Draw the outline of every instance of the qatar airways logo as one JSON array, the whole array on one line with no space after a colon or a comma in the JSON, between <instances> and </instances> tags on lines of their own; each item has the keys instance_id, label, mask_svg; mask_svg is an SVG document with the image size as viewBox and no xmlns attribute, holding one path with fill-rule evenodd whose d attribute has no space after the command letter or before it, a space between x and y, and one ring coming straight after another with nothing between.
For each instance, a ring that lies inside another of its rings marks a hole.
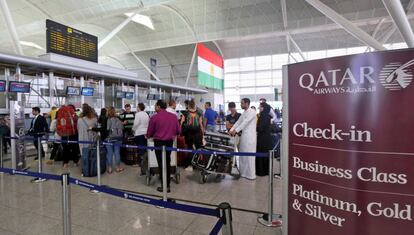
<instances>
[{"instance_id":1,"label":"qatar airways logo","mask_svg":"<svg viewBox=\"0 0 414 235\"><path fill-rule=\"evenodd\" d=\"M316 95L331 94L362 93L376 92L378 81L386 89L390 91L397 91L408 87L411 83L413 79L413 71L414 59L405 63L399 62L393 62L386 65L380 71L376 71L372 66L363 66L358 69L344 68L346 69L340 69L322 70L316 74L310 73L305 73L299 76L299 83L300 87L309 91Z\"/></svg>"},{"instance_id":2,"label":"qatar airways logo","mask_svg":"<svg viewBox=\"0 0 414 235\"><path fill-rule=\"evenodd\" d=\"M404 64L400 63L401 62L390 63L383 67L381 71L379 76L380 82L385 88L392 91L396 91L401 90L409 86L411 83L413 79L413 73L411 69L410 68L414 63L414 59Z\"/></svg>"}]
</instances>

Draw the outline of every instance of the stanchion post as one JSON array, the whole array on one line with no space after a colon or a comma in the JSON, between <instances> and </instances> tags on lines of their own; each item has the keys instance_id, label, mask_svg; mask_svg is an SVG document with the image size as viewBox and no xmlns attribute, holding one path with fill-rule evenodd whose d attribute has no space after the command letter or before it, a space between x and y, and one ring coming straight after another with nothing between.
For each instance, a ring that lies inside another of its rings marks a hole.
<instances>
[{"instance_id":1,"label":"stanchion post","mask_svg":"<svg viewBox=\"0 0 414 235\"><path fill-rule=\"evenodd\" d=\"M273 163L274 155L275 151L271 150L269 153L269 173L268 198L268 223L270 224L272 223L273 209L273 178L274 180L273 171Z\"/></svg>"},{"instance_id":2,"label":"stanchion post","mask_svg":"<svg viewBox=\"0 0 414 235\"><path fill-rule=\"evenodd\" d=\"M40 135L36 137L37 139L37 149L38 167L38 173L42 173L42 169L43 165L42 160L42 154L41 147L42 149L41 138L42 138ZM45 181L48 179L45 179L38 177L31 180L32 183L40 183Z\"/></svg>"},{"instance_id":3,"label":"stanchion post","mask_svg":"<svg viewBox=\"0 0 414 235\"><path fill-rule=\"evenodd\" d=\"M220 203L218 207L220 211L220 216L223 220L222 235L233 235L232 218L232 213L230 204L226 202L222 202L224 203Z\"/></svg>"},{"instance_id":4,"label":"stanchion post","mask_svg":"<svg viewBox=\"0 0 414 235\"><path fill-rule=\"evenodd\" d=\"M258 222L266 226L271 227L280 227L282 224L281 217L282 219L281 215L274 215L273 212L273 181L274 177L273 172L273 162L275 150L270 150L269 153L269 172L268 193L268 214L265 214L258 217ZM278 218L277 220L275 219Z\"/></svg>"},{"instance_id":5,"label":"stanchion post","mask_svg":"<svg viewBox=\"0 0 414 235\"><path fill-rule=\"evenodd\" d=\"M98 131L96 148L98 149L96 149L97 159L97 179L98 183L97 181L98 186L101 186L101 174L100 157L100 136Z\"/></svg>"},{"instance_id":6,"label":"stanchion post","mask_svg":"<svg viewBox=\"0 0 414 235\"><path fill-rule=\"evenodd\" d=\"M1 135L0 136L0 168L3 168L4 166L4 158L3 160L4 156L4 151L3 147L4 148L3 144L4 140L3 137L5 136Z\"/></svg>"},{"instance_id":7,"label":"stanchion post","mask_svg":"<svg viewBox=\"0 0 414 235\"><path fill-rule=\"evenodd\" d=\"M66 235L70 235L71 233L71 205L70 190L69 173L67 173L62 175L62 208L63 228L63 234Z\"/></svg>"},{"instance_id":8,"label":"stanchion post","mask_svg":"<svg viewBox=\"0 0 414 235\"><path fill-rule=\"evenodd\" d=\"M171 177L169 176L167 176L166 152L166 147L164 144L162 147L162 178L163 196L163 201L167 202L167 177Z\"/></svg>"},{"instance_id":9,"label":"stanchion post","mask_svg":"<svg viewBox=\"0 0 414 235\"><path fill-rule=\"evenodd\" d=\"M42 149L41 140L41 136L37 136L37 146L38 154L37 152L38 160L38 173L42 173L42 162L41 147Z\"/></svg>"}]
</instances>

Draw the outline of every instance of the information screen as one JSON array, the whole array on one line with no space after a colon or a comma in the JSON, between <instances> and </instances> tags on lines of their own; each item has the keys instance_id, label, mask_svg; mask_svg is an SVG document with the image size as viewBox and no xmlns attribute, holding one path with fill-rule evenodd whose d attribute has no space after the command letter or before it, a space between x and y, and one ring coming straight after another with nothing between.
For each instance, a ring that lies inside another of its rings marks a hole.
<instances>
[{"instance_id":1,"label":"information screen","mask_svg":"<svg viewBox=\"0 0 414 235\"><path fill-rule=\"evenodd\" d=\"M82 95L85 96L93 96L94 92L94 88L90 87L82 87Z\"/></svg>"},{"instance_id":2,"label":"information screen","mask_svg":"<svg viewBox=\"0 0 414 235\"><path fill-rule=\"evenodd\" d=\"M125 98L131 100L134 98L134 93L132 92L126 92L125 94Z\"/></svg>"},{"instance_id":3,"label":"information screen","mask_svg":"<svg viewBox=\"0 0 414 235\"><path fill-rule=\"evenodd\" d=\"M24 93L30 93L30 83L25 82L21 82L11 81L9 83L9 92Z\"/></svg>"},{"instance_id":4,"label":"information screen","mask_svg":"<svg viewBox=\"0 0 414 235\"><path fill-rule=\"evenodd\" d=\"M6 88L6 81L2 80L1 82L0 80L0 92L5 92Z\"/></svg>"},{"instance_id":5,"label":"information screen","mask_svg":"<svg viewBox=\"0 0 414 235\"><path fill-rule=\"evenodd\" d=\"M68 85L66 94L72 96L79 96L80 94L80 87L73 87L69 86Z\"/></svg>"},{"instance_id":6,"label":"information screen","mask_svg":"<svg viewBox=\"0 0 414 235\"><path fill-rule=\"evenodd\" d=\"M125 92L119 91L117 91L116 94L116 98L122 98L120 99L125 98Z\"/></svg>"},{"instance_id":7,"label":"information screen","mask_svg":"<svg viewBox=\"0 0 414 235\"><path fill-rule=\"evenodd\" d=\"M61 24L47 19L46 21L46 25L47 53L51 52L54 53L77 58L86 60L94 62L98 62L98 48L97 50L98 39L97 37Z\"/></svg>"}]
</instances>

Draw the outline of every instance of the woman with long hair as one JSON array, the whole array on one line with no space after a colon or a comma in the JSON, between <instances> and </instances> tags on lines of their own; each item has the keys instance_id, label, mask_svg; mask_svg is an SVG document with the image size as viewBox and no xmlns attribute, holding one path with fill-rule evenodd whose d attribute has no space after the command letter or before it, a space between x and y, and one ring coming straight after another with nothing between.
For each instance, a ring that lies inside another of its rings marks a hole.
<instances>
[{"instance_id":1,"label":"woman with long hair","mask_svg":"<svg viewBox=\"0 0 414 235\"><path fill-rule=\"evenodd\" d=\"M124 170L121 166L120 153L120 144L122 143L123 133L123 124L117 116L116 112L114 107L109 107L108 111L107 130L108 136L105 141L112 143L110 145L106 145L107 153L107 165L108 169L107 171L110 175L112 172L112 161L114 156L116 168L116 172L120 172Z\"/></svg>"},{"instance_id":2,"label":"woman with long hair","mask_svg":"<svg viewBox=\"0 0 414 235\"><path fill-rule=\"evenodd\" d=\"M96 136L96 132L90 131L97 126L97 119L94 110L88 105L83 103L82 107L82 111L81 118L80 117L77 124L78 132L78 140L81 141L95 141ZM89 150L90 144L79 144L79 148L81 153L82 159L83 162L88 161L89 155Z\"/></svg>"},{"instance_id":3,"label":"woman with long hair","mask_svg":"<svg viewBox=\"0 0 414 235\"><path fill-rule=\"evenodd\" d=\"M271 121L271 117L269 114L271 108L268 104L263 102L264 103L260 103L259 109L260 111L258 120L257 125L257 153L268 153L272 149L271 128L270 129ZM264 176L268 175L269 169L269 162L268 158L257 157L255 167L256 165L256 176Z\"/></svg>"}]
</instances>

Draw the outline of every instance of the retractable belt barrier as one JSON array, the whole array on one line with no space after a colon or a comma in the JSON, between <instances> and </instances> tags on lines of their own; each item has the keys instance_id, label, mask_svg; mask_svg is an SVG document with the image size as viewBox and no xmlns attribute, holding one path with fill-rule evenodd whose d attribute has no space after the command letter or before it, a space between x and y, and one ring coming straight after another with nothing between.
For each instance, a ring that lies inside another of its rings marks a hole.
<instances>
[{"instance_id":1,"label":"retractable belt barrier","mask_svg":"<svg viewBox=\"0 0 414 235\"><path fill-rule=\"evenodd\" d=\"M201 207L197 206L181 204L142 196L137 194L129 193L118 190L103 186L101 186L81 180L75 178L69 177L69 184L74 184L79 186L90 190L94 190L111 195L117 197L134 201L147 204L165 208L197 214L215 217L219 218L218 222L214 227L210 234L214 235L218 234L224 224L223 222L224 220L220 214L219 208L215 209ZM28 171L20 171L9 168L0 168L0 172L12 175L19 175L23 176L36 177L44 179L59 181L63 181L63 175L57 175L44 173L40 173Z\"/></svg>"},{"instance_id":2,"label":"retractable belt barrier","mask_svg":"<svg viewBox=\"0 0 414 235\"><path fill-rule=\"evenodd\" d=\"M216 151L202 150L184 149L169 147L164 148L168 151L183 152L197 154L211 154L215 155L234 156L246 156L263 157L268 158L268 153L241 152L232 152ZM141 146L133 145L127 145L113 142L109 142L103 141L102 144L107 145L118 146L126 148L144 149L151 150L162 150L162 147ZM43 138L40 140L51 142L62 143L85 144L96 144L96 141L78 141L64 140L49 138ZM26 136L21 137L4 137L6 138L24 140L36 140L37 138Z\"/></svg>"}]
</instances>

